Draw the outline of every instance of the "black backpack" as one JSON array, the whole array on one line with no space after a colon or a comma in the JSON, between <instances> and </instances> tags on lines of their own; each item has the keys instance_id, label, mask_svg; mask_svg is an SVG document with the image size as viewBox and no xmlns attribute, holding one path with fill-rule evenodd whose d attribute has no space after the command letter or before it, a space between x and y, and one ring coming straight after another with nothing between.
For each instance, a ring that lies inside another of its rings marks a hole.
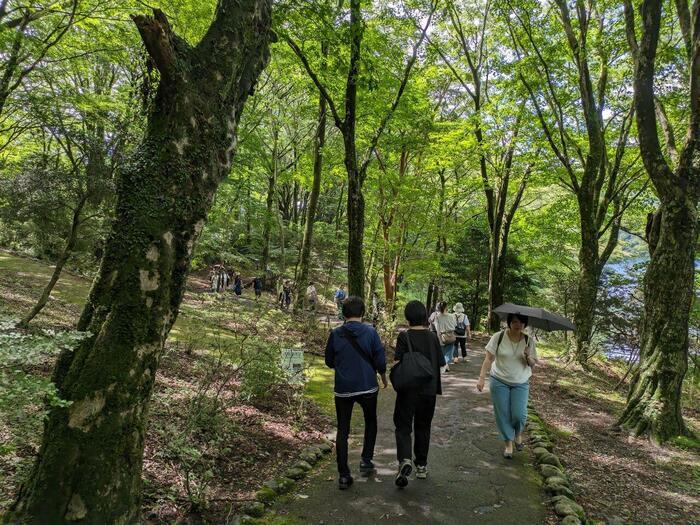
<instances>
[{"instance_id":1,"label":"black backpack","mask_svg":"<svg viewBox=\"0 0 700 525\"><path fill-rule=\"evenodd\" d=\"M393 387L397 392L419 388L430 382L434 376L434 371L431 362L422 354L413 350L408 331L405 334L408 348L408 352L403 355L401 360L392 367L390 373L390 379Z\"/></svg>"},{"instance_id":2,"label":"black backpack","mask_svg":"<svg viewBox=\"0 0 700 525\"><path fill-rule=\"evenodd\" d=\"M458 314L455 314L456 324L456 326L454 330L457 337L466 336L466 325L464 322L465 318L463 313L462 321L459 321L459 319Z\"/></svg>"}]
</instances>

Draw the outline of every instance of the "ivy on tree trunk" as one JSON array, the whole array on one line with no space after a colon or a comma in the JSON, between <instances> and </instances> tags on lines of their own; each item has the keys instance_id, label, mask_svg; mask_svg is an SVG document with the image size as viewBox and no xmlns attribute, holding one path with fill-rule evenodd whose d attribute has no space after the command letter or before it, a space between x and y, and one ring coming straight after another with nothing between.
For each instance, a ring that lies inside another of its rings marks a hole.
<instances>
[{"instance_id":1,"label":"ivy on tree trunk","mask_svg":"<svg viewBox=\"0 0 700 525\"><path fill-rule=\"evenodd\" d=\"M648 234L651 259L644 280L644 309L640 333L640 363L632 377L626 406L619 423L637 435L646 434L661 442L686 432L681 410L681 389L688 362L688 325L694 290L695 252L698 230L698 204L700 192L700 2L694 2L692 10L692 28L687 22L687 14L680 2L676 2L689 61L690 116L686 142L674 170L667 162L661 149L657 128L657 106L654 95L654 85L656 54L660 34L662 2L646 0L641 5L641 40L637 42L634 9L630 0L625 0L624 5L628 41L635 61L634 93L640 150L645 167L661 201L661 206L650 222Z\"/></svg>"},{"instance_id":2,"label":"ivy on tree trunk","mask_svg":"<svg viewBox=\"0 0 700 525\"><path fill-rule=\"evenodd\" d=\"M147 51L162 76L143 142L119 173L115 219L94 285L77 327L92 334L74 351L61 354L52 376L61 397L71 402L68 408L53 408L47 420L38 457L12 508L2 518L9 523L138 523L140 519L142 457L150 396L165 340L177 316L194 246L205 222L216 189L229 172L236 145L237 126L245 103L269 57L271 0L219 0L212 24L199 44L193 48L173 32L163 12L154 9L152 16L133 16Z\"/></svg>"}]
</instances>

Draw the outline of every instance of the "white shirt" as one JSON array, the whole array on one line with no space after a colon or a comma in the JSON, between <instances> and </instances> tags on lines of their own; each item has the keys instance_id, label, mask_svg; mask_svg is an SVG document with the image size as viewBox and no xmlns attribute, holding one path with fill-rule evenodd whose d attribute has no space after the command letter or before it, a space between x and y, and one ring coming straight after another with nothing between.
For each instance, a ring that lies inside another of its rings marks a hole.
<instances>
[{"instance_id":1,"label":"white shirt","mask_svg":"<svg viewBox=\"0 0 700 525\"><path fill-rule=\"evenodd\" d=\"M532 374L531 366L526 365L523 355L526 347L524 334L519 342L513 344L506 331L504 331L502 340L497 353L496 349L501 332L494 333L486 347L486 351L495 357L490 373L497 379L509 384L514 385L526 383ZM529 335L529 354L531 358L537 359L534 338Z\"/></svg>"}]
</instances>

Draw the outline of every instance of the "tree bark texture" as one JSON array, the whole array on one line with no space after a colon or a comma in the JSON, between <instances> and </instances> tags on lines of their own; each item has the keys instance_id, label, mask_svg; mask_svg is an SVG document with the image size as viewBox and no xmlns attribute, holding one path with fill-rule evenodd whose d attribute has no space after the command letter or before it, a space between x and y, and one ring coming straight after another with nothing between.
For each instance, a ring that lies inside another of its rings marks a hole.
<instances>
[{"instance_id":1,"label":"tree bark texture","mask_svg":"<svg viewBox=\"0 0 700 525\"><path fill-rule=\"evenodd\" d=\"M658 441L662 442L686 432L681 412L681 389L688 362L688 336L689 312L693 301L695 244L697 239L697 207L689 207L685 201L665 203L661 209L661 230L658 244L653 254L644 279L644 296L645 306L640 335L641 347L640 365L632 377L626 407L620 421L636 435L648 434Z\"/></svg>"},{"instance_id":2,"label":"tree bark texture","mask_svg":"<svg viewBox=\"0 0 700 525\"><path fill-rule=\"evenodd\" d=\"M37 461L4 521L11 523L96 523L127 524L140 522L142 457L150 396L165 340L177 316L194 246L205 222L216 189L229 172L235 148L237 127L245 102L269 56L271 0L219 0L213 22L200 43L193 48L173 33L163 12L154 9L153 16L133 16L147 50L162 75L143 141L119 174L115 220L105 248L98 274L77 327L92 334L73 352L62 353L52 375L61 397L73 403L67 408L55 408L50 411Z\"/></svg>"},{"instance_id":3,"label":"tree bark texture","mask_svg":"<svg viewBox=\"0 0 700 525\"><path fill-rule=\"evenodd\" d=\"M647 172L658 193L661 205L650 222L649 233L651 258L644 281L644 310L640 332L640 363L632 376L626 406L619 423L637 435L648 434L652 439L662 442L686 432L681 410L681 389L688 362L688 325L694 290L695 252L698 229L698 204L700 193L700 3L695 1L692 8L693 32L683 20L687 15L679 12L684 39L689 46L689 72L690 114L687 138L675 169L668 164L660 147L654 91L656 52L660 34L662 2L646 0L641 5L642 34L638 44L636 35L634 9L630 0L624 2L628 42L635 60L634 87L637 125L641 155Z\"/></svg>"}]
</instances>

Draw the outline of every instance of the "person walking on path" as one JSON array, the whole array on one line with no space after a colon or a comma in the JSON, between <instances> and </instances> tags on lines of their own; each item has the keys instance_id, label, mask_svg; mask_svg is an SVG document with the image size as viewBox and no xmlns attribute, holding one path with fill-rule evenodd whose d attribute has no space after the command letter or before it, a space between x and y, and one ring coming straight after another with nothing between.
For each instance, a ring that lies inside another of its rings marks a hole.
<instances>
[{"instance_id":1,"label":"person walking on path","mask_svg":"<svg viewBox=\"0 0 700 525\"><path fill-rule=\"evenodd\" d=\"M253 286L255 294L256 301L258 301L262 295L263 283L261 278L256 276L253 281Z\"/></svg>"},{"instance_id":2,"label":"person walking on path","mask_svg":"<svg viewBox=\"0 0 700 525\"><path fill-rule=\"evenodd\" d=\"M315 312L318 296L317 291L313 282L309 282L309 284L306 290L306 295L309 306L310 312Z\"/></svg>"},{"instance_id":3,"label":"person walking on path","mask_svg":"<svg viewBox=\"0 0 700 525\"><path fill-rule=\"evenodd\" d=\"M346 298L346 294L343 283L341 284L334 294L334 301L337 307L337 313L338 319L343 320L343 313L342 308L343 302Z\"/></svg>"},{"instance_id":4,"label":"person walking on path","mask_svg":"<svg viewBox=\"0 0 700 525\"><path fill-rule=\"evenodd\" d=\"M440 302L438 302L435 306L434 310L430 315L428 319L428 324L430 331L437 334L437 330L435 322L437 315L439 315L439 308Z\"/></svg>"},{"instance_id":5,"label":"person walking on path","mask_svg":"<svg viewBox=\"0 0 700 525\"><path fill-rule=\"evenodd\" d=\"M363 446L359 472L367 474L374 471L373 457L377 433L377 404L378 390L377 373L381 378L384 389L387 385L385 352L378 334L372 326L361 323L365 312L364 302L359 297L349 296L342 305L345 324L331 331L325 349L325 364L335 371L335 383L334 387L337 422L336 449L339 478L338 484L339 490L348 489L354 481L348 464L348 441L353 405L358 402L363 411L365 425Z\"/></svg>"},{"instance_id":6,"label":"person walking on path","mask_svg":"<svg viewBox=\"0 0 700 525\"><path fill-rule=\"evenodd\" d=\"M283 287L283 303L282 307L288 310L292 300L292 284L290 280L285 280Z\"/></svg>"},{"instance_id":7,"label":"person walking on path","mask_svg":"<svg viewBox=\"0 0 700 525\"><path fill-rule=\"evenodd\" d=\"M453 308L456 322L455 331L456 338L455 351L455 362L459 361L459 353L461 348L461 357L463 361L466 361L467 353L467 339L471 339L471 333L469 320L467 316L464 312L464 308L462 302L457 302Z\"/></svg>"},{"instance_id":8,"label":"person walking on path","mask_svg":"<svg viewBox=\"0 0 700 525\"><path fill-rule=\"evenodd\" d=\"M239 274L236 274L234 280L234 285L233 289L236 296L241 296L242 292L242 287L243 287L241 278Z\"/></svg>"},{"instance_id":9,"label":"person walking on path","mask_svg":"<svg viewBox=\"0 0 700 525\"><path fill-rule=\"evenodd\" d=\"M395 482L398 487L405 487L408 483L408 477L412 470L412 458L414 458L417 479L425 479L427 475L427 465L432 421L436 405L436 396L442 394L442 387L440 370L445 364L444 357L437 336L426 328L427 310L420 301L409 301L405 308L404 314L410 328L397 336L395 355L396 361L401 361L408 349L421 353L430 361L434 372L431 380L419 388L397 392L393 417L394 423L399 467ZM412 430L414 434L413 448L411 436Z\"/></svg>"},{"instance_id":10,"label":"person walking on path","mask_svg":"<svg viewBox=\"0 0 700 525\"><path fill-rule=\"evenodd\" d=\"M528 317L518 314L508 314L507 319L508 328L493 335L486 347L486 352L476 389L481 393L484 387L486 372L490 374L490 389L497 426L505 445L503 456L508 459L512 459L514 445L519 452L524 448L522 433L526 423L529 386L529 379L532 374L532 368L538 363L534 340L522 332L528 326Z\"/></svg>"},{"instance_id":11,"label":"person walking on path","mask_svg":"<svg viewBox=\"0 0 700 525\"><path fill-rule=\"evenodd\" d=\"M445 364L444 371L449 372L449 365L453 363L454 350L456 339L455 331L456 325L456 320L454 315L447 313L447 303L443 301L438 304L438 313L435 317L434 323L445 359Z\"/></svg>"}]
</instances>

